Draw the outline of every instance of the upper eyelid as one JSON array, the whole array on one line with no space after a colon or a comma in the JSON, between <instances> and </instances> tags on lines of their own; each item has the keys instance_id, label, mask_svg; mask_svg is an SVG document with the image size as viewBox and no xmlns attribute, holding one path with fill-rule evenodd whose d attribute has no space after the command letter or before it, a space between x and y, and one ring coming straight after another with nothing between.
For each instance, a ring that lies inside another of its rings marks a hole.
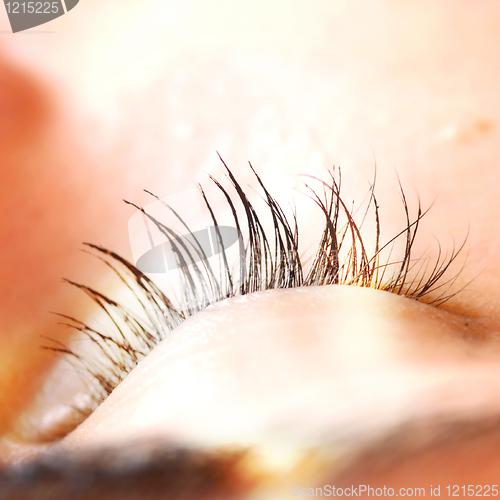
<instances>
[{"instance_id":1,"label":"upper eyelid","mask_svg":"<svg viewBox=\"0 0 500 500\"><path fill-rule=\"evenodd\" d=\"M224 260L225 279L220 282L216 274L210 272L210 263L199 264L200 250L193 247L191 258L191 269L186 266L182 268L190 296L189 307L182 307L169 298L145 275L133 265L112 251L88 244L134 293L143 314L139 315L124 308L118 303L87 286L70 282L84 291L102 308L111 320L111 327L117 332L114 336L92 328L84 323L67 316L68 324L86 334L103 354L98 362L62 345L51 348L70 354L77 363L83 365L88 381L93 403L87 408L80 409L89 414L120 382L142 357L146 356L169 332L187 318L211 303L237 295L275 288L345 284L377 288L439 305L450 298L439 287L446 289L457 277L446 278L446 271L460 252L461 247L447 258L438 257L429 275L412 271L413 261L411 252L421 219L425 214L419 206L416 217L411 219L408 205L402 188L403 209L406 216L406 227L388 242L380 242L380 221L374 184L369 187L368 204L360 225L355 222L355 216L342 200L340 190L340 171L330 173L330 184L321 183L321 195L309 187L311 195L325 218L325 225L314 260L306 270L299 248L297 220L293 214L291 222L255 172L256 178L263 191L274 229L269 238L261 222L262 214L257 212L231 171L226 167L229 179L243 208L243 215L239 215L232 197L219 181L212 179L230 208L236 226L241 235L246 226L246 244L239 240L240 256L239 269L233 273ZM401 261L392 263L380 260L385 247L393 240L401 237L405 239L405 251ZM364 244L361 227L370 210L375 221L376 243L371 252ZM176 245L175 235L160 221L148 216L168 238L174 249ZM217 217L202 189L202 194L211 215L214 228L218 226ZM204 287L203 294L196 295L198 290L193 288L201 282ZM223 249L221 260L227 258ZM348 261L341 261L342 254Z\"/></svg>"}]
</instances>

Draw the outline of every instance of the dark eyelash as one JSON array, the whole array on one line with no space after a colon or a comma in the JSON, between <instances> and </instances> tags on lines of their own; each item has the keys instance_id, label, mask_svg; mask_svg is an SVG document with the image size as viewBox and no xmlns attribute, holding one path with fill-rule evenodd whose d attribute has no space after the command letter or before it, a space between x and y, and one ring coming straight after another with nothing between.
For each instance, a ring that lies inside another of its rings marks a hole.
<instances>
[{"instance_id":1,"label":"dark eyelash","mask_svg":"<svg viewBox=\"0 0 500 500\"><path fill-rule=\"evenodd\" d=\"M184 298L177 302L168 297L142 271L114 252L92 244L86 244L118 277L133 294L141 313L134 312L88 286L66 280L70 284L84 291L106 314L110 321L110 331L96 329L70 316L60 315L68 321L66 325L86 335L103 355L96 358L84 355L58 342L50 350L65 354L80 371L87 384L91 401L88 406L75 408L83 421L113 390L140 361L173 329L191 316L220 300L263 290L337 284L376 288L438 306L450 299L454 295L447 293L459 274L446 279L445 275L465 244L446 257L441 255L441 248L431 270L419 260L413 260L412 253L420 222L426 213L418 206L417 216L412 221L404 192L400 185L402 204L406 219L406 227L382 246L380 242L381 227L374 181L369 189L368 198L360 225L355 222L356 210L348 208L341 196L341 171L331 171L329 184L312 178L322 186L320 194L306 183L310 198L316 203L326 222L312 261L307 267L299 250L299 229L296 214L290 219L269 192L255 170L250 166L263 193L273 224L271 243L257 212L233 174L221 158L229 180L243 208L244 217L240 216L231 196L217 179L210 177L228 204L238 234L239 264L236 273L231 270L223 243L218 220L204 191L200 186L201 194L209 212L220 248L221 273L218 277L206 257L203 246L176 212L172 211L194 240L189 245L174 231L133 203L127 202L143 212L167 239L180 265L184 288ZM367 251L360 229L371 211L375 222L375 242L373 251ZM401 261L390 262L391 247L401 239L404 243L404 255ZM386 260L381 259L385 252L390 254ZM247 228L245 236L241 227Z\"/></svg>"}]
</instances>

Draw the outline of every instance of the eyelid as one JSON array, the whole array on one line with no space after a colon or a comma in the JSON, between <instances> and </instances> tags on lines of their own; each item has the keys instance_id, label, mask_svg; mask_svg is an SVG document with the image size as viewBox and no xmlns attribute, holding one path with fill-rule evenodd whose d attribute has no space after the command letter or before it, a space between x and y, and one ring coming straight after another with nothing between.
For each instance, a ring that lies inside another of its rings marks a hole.
<instances>
[{"instance_id":1,"label":"eyelid","mask_svg":"<svg viewBox=\"0 0 500 500\"><path fill-rule=\"evenodd\" d=\"M65 446L74 447L161 437L183 445L206 448L239 444L243 446L274 446L283 442L293 447L322 445L326 439L356 441L373 437L385 428L423 417L499 412L500 379L497 360L500 349L499 343L476 340L487 338L493 327L378 290L333 285L261 292L228 300L215 305L184 323L155 349L81 426L64 439Z\"/></svg>"},{"instance_id":2,"label":"eyelid","mask_svg":"<svg viewBox=\"0 0 500 500\"><path fill-rule=\"evenodd\" d=\"M93 402L81 411L90 414L127 375L139 361L186 319L211 304L230 297L269 289L342 284L376 288L439 304L447 300L446 290L452 280L441 279L460 251L453 252L449 258L438 258L429 276L425 276L425 268L415 271L411 253L421 218L425 215L419 207L415 219L411 221L406 199L402 190L403 207L407 222L406 227L385 245L380 242L380 221L374 185L370 186L367 206L357 211L365 216L359 226L355 221L355 210L347 207L340 194L340 171L330 173L330 184L318 181L324 195L319 196L310 186L306 185L325 220L324 230L319 239L318 249L310 268L306 270L299 247L297 219L293 215L290 220L265 187L259 176L254 174L263 192L274 227L271 242L261 222L262 216L256 210L230 170L226 167L229 179L243 208L243 216L239 215L235 203L226 189L215 179L211 178L229 206L237 232L241 235L246 225L246 243L239 239L239 265L234 272L228 263L226 252L220 252L222 274L213 273L208 262L199 263L200 250L196 248L187 251L190 266L181 266L185 287L185 300L177 303L162 292L153 281L116 253L93 245L87 244L133 293L138 309L133 312L88 286L70 282L89 295L111 319L110 328L105 331L94 328L68 316L63 316L71 326L88 336L96 348L96 356L82 356L72 348L56 346L52 349L68 353L83 367ZM360 229L371 209L374 218L375 232L375 244L371 254L366 247ZM403 259L398 262L383 262L383 254L398 237L403 237L406 246ZM187 250L177 246L176 233L143 211L165 236L178 254ZM202 189L202 196L211 215L213 226L219 228L218 219ZM445 285L444 292L440 289L442 281ZM182 224L182 217L176 214Z\"/></svg>"}]
</instances>

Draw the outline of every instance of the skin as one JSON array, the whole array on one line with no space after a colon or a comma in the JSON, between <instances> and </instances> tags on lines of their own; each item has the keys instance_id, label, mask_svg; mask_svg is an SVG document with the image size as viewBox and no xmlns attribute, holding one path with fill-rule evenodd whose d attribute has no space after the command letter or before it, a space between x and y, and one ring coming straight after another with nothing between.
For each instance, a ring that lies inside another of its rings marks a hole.
<instances>
[{"instance_id":1,"label":"skin","mask_svg":"<svg viewBox=\"0 0 500 500\"><path fill-rule=\"evenodd\" d=\"M430 259L437 254L434 234L447 250L468 235L466 265L453 290L475 281L446 305L447 314L407 301L377 291L349 290L346 295L361 293L340 312L324 305L318 317L306 309L292 308L293 299L278 297L276 307L265 305L259 317L262 339L266 338L266 321L286 322L293 313L300 325L311 325L326 344L315 346L322 353L330 337L320 325L356 317L369 333L374 352L352 356L357 364L335 376L326 357L317 369L302 367L309 387L350 383L354 366L369 364L395 371L401 364L409 366L417 388L436 370L447 370L457 391L464 390L455 412L495 413L497 370L496 339L500 317L500 264L498 257L500 238L495 226L500 214L498 188L500 59L496 53L500 9L495 2L444 1L395 4L388 1L365 2L242 4L239 9L224 2L196 3L189 8L176 1L158 16L156 2L107 2L105 6L88 0L67 15L42 28L55 34L3 35L0 41L0 104L9 109L0 116L2 240L0 332L0 432L6 433L36 394L55 359L40 350L40 334L66 340L71 332L57 326L47 310L62 311L83 319L95 314L84 297L59 282L62 275L112 291L112 286L92 259L79 253L80 241L93 241L130 258L126 221L134 211L120 202L123 197L144 205L151 201L141 190L148 187L163 197L190 188L200 169L222 177L216 149L244 183L253 182L244 162L250 159L277 198L286 204L297 173L320 175L335 162L341 164L349 195L362 200L377 162L377 191L386 236L390 237L404 225L395 170L415 206L417 192L424 206L435 203L425 221L415 255L428 250ZM442 445L433 456L439 467L420 467L417 479L427 483L438 468L451 483L456 470L467 468L469 459L496 464L497 454L475 440L464 442L461 455ZM127 413L123 387L66 443L76 447L100 438L99 429L117 429L108 438L120 439L141 429L117 427L111 409ZM156 415L184 438L203 442L212 431L179 417L192 409L186 405L178 415ZM268 414L260 412L265 399L251 398L250 443L262 438ZM306 341L304 328L292 331L297 344L287 345L285 373L295 374L296 360ZM377 386L379 405L394 392L390 381L384 377ZM463 317L470 322L474 347L464 340ZM313 205L297 194L296 205L307 216ZM220 370L235 370L230 358L219 355ZM404 411L413 412L419 407L416 395ZM314 428L312 416L305 414L306 429ZM256 393L266 376L266 370L253 386ZM401 330L413 348L402 348ZM271 342L283 341L270 326ZM222 342L228 330L220 329L215 338ZM254 346L245 356L258 356ZM433 412L442 404L436 396ZM239 343L228 347L239 353ZM235 435L220 436L221 443Z\"/></svg>"},{"instance_id":2,"label":"skin","mask_svg":"<svg viewBox=\"0 0 500 500\"><path fill-rule=\"evenodd\" d=\"M214 446L239 441L245 444L259 442L263 437L272 439L273 430L285 428L276 438L298 443L314 443L315 439L324 439L321 428L342 435L348 427L353 434L373 432L363 416L367 411L374 422L392 420L395 413L401 421L432 413L486 410L497 405L494 370L500 347L491 342L486 349L482 339L496 331L495 325L487 325L481 320L471 321L411 300L375 290L333 285L329 286L260 292L215 304L181 325L144 360L94 414L65 439L66 445L91 444L110 444L119 439L129 440L139 435L150 438L164 434L171 439ZM305 418L306 429L301 431L287 421L293 414L299 421ZM461 391L450 395L450 378ZM473 395L482 384L488 384L488 391ZM363 311L350 307L354 301ZM439 401L443 394L448 394L447 400Z\"/></svg>"}]
</instances>

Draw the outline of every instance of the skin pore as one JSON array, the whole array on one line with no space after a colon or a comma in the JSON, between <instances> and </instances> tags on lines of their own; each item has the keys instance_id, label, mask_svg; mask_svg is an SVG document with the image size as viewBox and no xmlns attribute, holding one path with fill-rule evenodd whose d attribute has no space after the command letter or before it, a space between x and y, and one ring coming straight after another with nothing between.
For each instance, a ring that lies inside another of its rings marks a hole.
<instances>
[{"instance_id":1,"label":"skin pore","mask_svg":"<svg viewBox=\"0 0 500 500\"><path fill-rule=\"evenodd\" d=\"M425 207L435 202L424 222L417 253L436 254L435 235L445 250L459 244L468 230L467 263L454 289L475 280L440 311L373 290L306 290L323 296L307 302L320 313L293 305L299 298L290 292L275 295L256 312L263 349L274 356L262 361L255 343L245 353L239 343L226 343L230 321L221 319L212 339L215 373L233 374L235 352L263 365L260 377L248 376L256 395L241 396L241 404L253 418L235 429L220 422L245 422L237 407L222 404L231 396L213 381L220 403L208 406L212 419L202 425L197 417L201 403L194 383L187 403L175 413L148 412L145 400L139 406L152 420L138 414L139 427L125 426L126 402L139 390L128 387L163 355L159 349L66 443L67 448L77 449L85 444L122 441L145 428L159 432L160 423L170 422L165 437L208 445L207 440L254 442L272 429L269 419L292 407L292 397L314 398L306 408L322 407L322 412L304 411L289 435L308 442L324 439L318 429L345 429L344 420L354 421L351 438L369 430L368 417L378 410L385 437L396 436L416 419L432 421L417 449L413 442L383 462L377 442L363 454L364 465L345 471L345 480L409 486L439 481L462 485L465 470L469 484L490 483L500 454L494 423L497 413L499 365L496 340L500 320L498 219L499 98L500 60L497 54L500 9L495 2L394 2L390 1L254 3L203 2L99 2L88 0L46 28L55 34L2 36L0 50L1 236L0 433L6 433L37 392L54 359L40 349L42 335L65 341L70 332L57 326L47 311L66 312L83 319L94 313L82 296L59 282L62 275L112 293L113 287L93 260L77 251L82 241L97 242L130 258L126 221L135 212L121 203L122 197L143 205L152 201L141 190L146 187L162 197L190 188L199 170L223 177L216 149L244 184L255 184L246 163L250 159L274 195L286 205L298 172L321 176L334 163L340 163L351 196L362 200L377 162L377 194L387 235L401 229L402 215L395 170L415 206L416 192ZM467 426L467 418L483 422L478 432L464 430L455 441L432 436L436 414L447 424ZM180 327L185 339L197 339L186 331L220 314L251 314L236 302L223 311L215 307ZM332 338L320 324L351 324L354 317L360 323L360 342L351 345L341 327ZM283 367L279 372L293 379L293 391L285 379L277 393L262 391L275 363ZM326 349L332 341L342 342L353 362L339 367L329 363L337 349ZM290 321L296 318L294 336L284 339L271 333L283 330L263 325ZM296 205L306 219L312 204L296 194ZM188 369L191 357L177 358L169 370ZM183 379L206 376L191 370L174 375ZM281 393L276 413L262 411ZM373 384L368 401L361 382L369 378ZM346 303L339 312L326 305L341 299ZM179 345L193 357L194 340ZM324 398L342 388L349 397ZM310 348L310 352L301 367L297 357ZM317 344L309 344L310 332L318 332ZM217 351L218 344L228 345L226 354Z\"/></svg>"}]
</instances>

